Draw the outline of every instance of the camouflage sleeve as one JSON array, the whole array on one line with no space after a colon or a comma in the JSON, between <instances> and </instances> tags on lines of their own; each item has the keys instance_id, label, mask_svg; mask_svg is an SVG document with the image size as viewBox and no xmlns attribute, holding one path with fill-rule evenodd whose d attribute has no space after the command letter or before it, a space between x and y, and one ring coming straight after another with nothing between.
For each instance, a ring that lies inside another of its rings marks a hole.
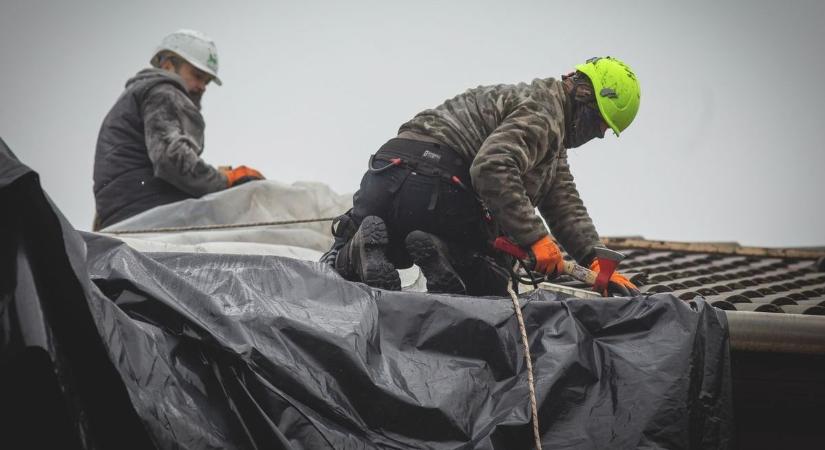
<instances>
[{"instance_id":1,"label":"camouflage sleeve","mask_svg":"<svg viewBox=\"0 0 825 450\"><path fill-rule=\"evenodd\" d=\"M546 156L550 141L557 138L560 132L558 122L551 117L551 112L533 100L528 99L516 107L485 140L473 161L470 170L473 187L489 209L504 233L510 236L521 246L528 247L548 233L541 219L536 213L522 180L522 176Z\"/></svg>"},{"instance_id":2,"label":"camouflage sleeve","mask_svg":"<svg viewBox=\"0 0 825 450\"><path fill-rule=\"evenodd\" d=\"M553 234L567 253L571 255L579 264L588 265L594 257L593 248L599 244L599 236L587 211L579 195L568 163L566 149L559 157L555 180L550 191L538 206L540 212L545 219Z\"/></svg>"},{"instance_id":3,"label":"camouflage sleeve","mask_svg":"<svg viewBox=\"0 0 825 450\"><path fill-rule=\"evenodd\" d=\"M197 197L227 188L227 178L214 167L208 164L199 156L203 139L203 122L199 112L188 101L180 90L170 85L162 84L150 90L142 107L143 111L146 144L149 158L153 165L155 176L164 180L186 193Z\"/></svg>"}]
</instances>

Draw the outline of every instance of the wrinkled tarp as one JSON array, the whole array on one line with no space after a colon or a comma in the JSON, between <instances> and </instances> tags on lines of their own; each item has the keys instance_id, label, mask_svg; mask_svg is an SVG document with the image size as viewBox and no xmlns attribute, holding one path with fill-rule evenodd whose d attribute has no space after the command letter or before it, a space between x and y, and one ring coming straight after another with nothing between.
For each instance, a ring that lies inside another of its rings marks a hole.
<instances>
[{"instance_id":1,"label":"wrinkled tarp","mask_svg":"<svg viewBox=\"0 0 825 450\"><path fill-rule=\"evenodd\" d=\"M262 180L243 184L237 187L196 198L159 206L105 228L103 232L118 232L164 228L183 228L187 227L289 221L328 218L340 215L352 207L352 194L336 194L325 184L313 182L297 182L290 185L272 180ZM275 227L250 227L203 231L199 230L159 233L121 234L135 249L151 251L174 251L182 246L199 246L194 251L213 250L241 253L247 251L252 243L256 253L272 254L316 261L331 245L330 221L280 225Z\"/></svg>"},{"instance_id":2,"label":"wrinkled tarp","mask_svg":"<svg viewBox=\"0 0 825 450\"><path fill-rule=\"evenodd\" d=\"M0 206L15 215L3 214L0 368L15 370L25 348L35 348L48 359L71 423L63 429L85 448L298 448L317 449L408 448L525 449L533 447L524 357L510 299L382 291L345 281L320 264L276 256L175 253L141 253L113 238L74 231L40 189L36 176L0 147ZM578 300L536 290L520 299L533 357L542 441L545 448L729 448L732 424L728 338L724 315L700 300L688 304L666 293L632 299ZM37 392L32 374L1 378L3 392ZM14 415L25 401L0 402L4 419L16 424Z\"/></svg>"},{"instance_id":3,"label":"wrinkled tarp","mask_svg":"<svg viewBox=\"0 0 825 450\"><path fill-rule=\"evenodd\" d=\"M264 180L244 184L232 189L216 192L197 199L190 199L156 207L106 228L101 232L115 235L131 247L144 252L172 252L277 255L309 261L318 261L322 254L330 248L333 240L330 230L331 221L288 223L271 226L242 227L202 230L185 230L189 227L299 221L336 217L352 207L352 194L337 194L327 185L315 182L297 182L289 185L272 180ZM424 292L427 281L416 266L399 271L404 290ZM156 230L161 229L178 231L127 233L136 230Z\"/></svg>"}]
</instances>

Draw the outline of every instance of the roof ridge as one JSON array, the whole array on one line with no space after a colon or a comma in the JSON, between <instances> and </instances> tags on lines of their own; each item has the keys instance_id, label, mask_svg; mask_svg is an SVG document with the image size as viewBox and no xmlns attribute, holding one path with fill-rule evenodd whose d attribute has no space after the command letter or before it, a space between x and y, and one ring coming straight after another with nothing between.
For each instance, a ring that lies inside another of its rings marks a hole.
<instances>
[{"instance_id":1,"label":"roof ridge","mask_svg":"<svg viewBox=\"0 0 825 450\"><path fill-rule=\"evenodd\" d=\"M629 249L660 250L699 253L706 253L781 258L806 259L816 260L825 257L825 248L820 249L804 248L790 248L743 246L737 243L682 242L678 241L650 240L640 238L604 237L601 239L604 244L616 249Z\"/></svg>"}]
</instances>

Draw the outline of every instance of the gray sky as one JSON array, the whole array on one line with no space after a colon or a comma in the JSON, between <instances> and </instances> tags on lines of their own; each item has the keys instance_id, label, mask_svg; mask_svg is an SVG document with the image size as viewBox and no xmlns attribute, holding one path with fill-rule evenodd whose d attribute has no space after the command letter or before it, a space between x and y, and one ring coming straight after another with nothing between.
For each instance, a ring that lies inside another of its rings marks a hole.
<instances>
[{"instance_id":1,"label":"gray sky","mask_svg":"<svg viewBox=\"0 0 825 450\"><path fill-rule=\"evenodd\" d=\"M209 86L202 103L207 126L204 159L213 164L250 165L279 181L315 180L327 183L340 192L355 191L371 154L414 114L480 84L509 83L559 75L591 56L610 55L626 60L642 83L642 104L636 120L620 138L609 136L571 151L571 166L580 191L601 235L640 235L652 239L727 241L770 246L825 245L825 210L823 204L825 156L819 133L825 96L821 77L825 70L825 1L642 1L638 2L464 1L231 2L227 1L1 1L0 6L0 135L22 161L40 173L42 186L77 229L89 230L93 215L92 170L95 143L101 121L131 76L145 66L163 35L180 28L195 28L217 41L223 87Z\"/></svg>"}]
</instances>

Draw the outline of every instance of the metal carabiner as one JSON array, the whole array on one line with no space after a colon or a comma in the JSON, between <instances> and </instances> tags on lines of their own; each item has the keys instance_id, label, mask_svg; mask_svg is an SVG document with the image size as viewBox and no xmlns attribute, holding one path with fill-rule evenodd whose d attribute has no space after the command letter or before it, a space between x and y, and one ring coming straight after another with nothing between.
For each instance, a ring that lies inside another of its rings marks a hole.
<instances>
[{"instance_id":1,"label":"metal carabiner","mask_svg":"<svg viewBox=\"0 0 825 450\"><path fill-rule=\"evenodd\" d=\"M378 168L373 168L373 163L375 159L375 154L370 156L368 164L368 168L369 172L374 173L380 173L392 167L401 165L403 161L399 158L394 158L390 160L388 164L382 167Z\"/></svg>"}]
</instances>

